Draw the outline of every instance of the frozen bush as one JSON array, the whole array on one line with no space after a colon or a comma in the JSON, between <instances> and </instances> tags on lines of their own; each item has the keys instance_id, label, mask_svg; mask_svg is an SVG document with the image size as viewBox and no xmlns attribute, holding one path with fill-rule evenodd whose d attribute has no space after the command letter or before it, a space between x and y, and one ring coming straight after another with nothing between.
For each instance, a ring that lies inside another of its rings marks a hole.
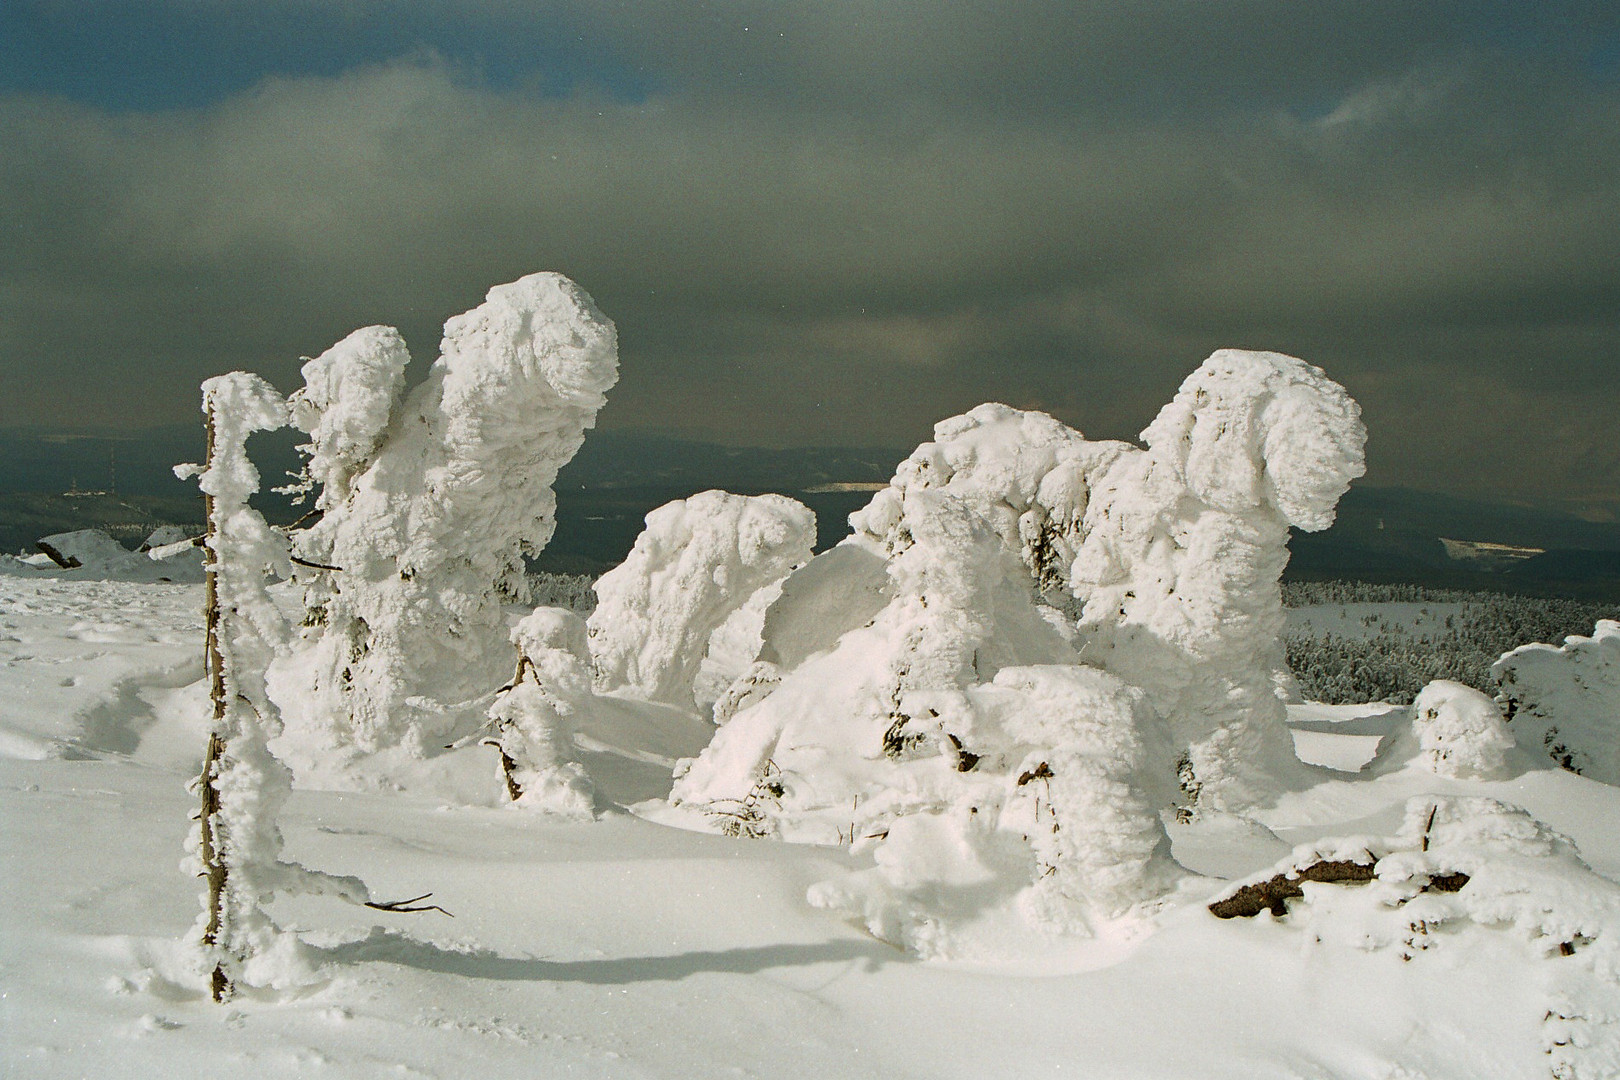
<instances>
[{"instance_id":1,"label":"frozen bush","mask_svg":"<svg viewBox=\"0 0 1620 1080\"><path fill-rule=\"evenodd\" d=\"M1412 705L1410 727L1396 737L1393 747L1380 757L1393 766L1409 764L1444 777L1456 779L1496 780L1511 775L1507 756L1516 744L1496 702L1490 697L1462 684L1438 679L1422 689Z\"/></svg>"},{"instance_id":2,"label":"frozen bush","mask_svg":"<svg viewBox=\"0 0 1620 1080\"><path fill-rule=\"evenodd\" d=\"M1502 656L1492 668L1511 728L1522 745L1542 747L1561 767L1607 784L1620 784L1620 621L1599 619L1591 636L1569 635L1562 646L1527 644Z\"/></svg>"},{"instance_id":3,"label":"frozen bush","mask_svg":"<svg viewBox=\"0 0 1620 1080\"><path fill-rule=\"evenodd\" d=\"M588 621L596 685L599 690L626 689L646 699L693 709L694 686L712 635L759 590L778 583L791 569L809 560L815 539L815 516L806 506L780 495L744 496L718 491L706 491L652 510L627 560L595 582L598 605Z\"/></svg>"},{"instance_id":4,"label":"frozen bush","mask_svg":"<svg viewBox=\"0 0 1620 1080\"><path fill-rule=\"evenodd\" d=\"M305 653L277 674L288 700L299 702L301 737L295 748L310 770L393 747L418 757L478 722L515 659L505 631L502 603L524 598L524 555L540 552L555 529L555 474L576 452L617 377L615 329L580 288L558 274L537 274L491 289L483 305L446 322L440 358L405 402L394 405L404 347L387 327L360 331L305 367L310 382L295 398L300 424L310 431L310 478L321 485L322 519L295 537L301 579L308 581Z\"/></svg>"},{"instance_id":5,"label":"frozen bush","mask_svg":"<svg viewBox=\"0 0 1620 1080\"><path fill-rule=\"evenodd\" d=\"M510 635L520 654L517 669L510 685L499 694L488 712L496 730L488 741L500 750L503 776L509 797L520 805L562 817L588 819L593 813L593 785L576 757L572 738L579 711L587 706L592 693L585 622L567 609L540 607L520 621Z\"/></svg>"}]
</instances>

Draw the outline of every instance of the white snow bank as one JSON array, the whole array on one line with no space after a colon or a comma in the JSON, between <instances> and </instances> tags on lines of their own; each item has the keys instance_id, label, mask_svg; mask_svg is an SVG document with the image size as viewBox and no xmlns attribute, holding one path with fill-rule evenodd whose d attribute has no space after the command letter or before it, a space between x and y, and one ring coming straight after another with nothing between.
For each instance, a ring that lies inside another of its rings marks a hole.
<instances>
[{"instance_id":1,"label":"white snow bank","mask_svg":"<svg viewBox=\"0 0 1620 1080\"><path fill-rule=\"evenodd\" d=\"M625 561L596 581L598 605L588 622L596 685L602 691L625 688L650 700L693 708L693 689L712 635L760 590L776 584L796 566L809 561L815 538L815 515L799 502L780 495L744 496L713 490L663 505L646 515L646 526Z\"/></svg>"},{"instance_id":2,"label":"white snow bank","mask_svg":"<svg viewBox=\"0 0 1620 1080\"><path fill-rule=\"evenodd\" d=\"M1492 666L1492 674L1499 684L1509 723L1522 745L1539 746L1560 766L1604 783L1620 785L1620 621L1599 620L1591 637L1571 635L1562 646L1529 644L1508 652Z\"/></svg>"},{"instance_id":3,"label":"white snow bank","mask_svg":"<svg viewBox=\"0 0 1620 1080\"><path fill-rule=\"evenodd\" d=\"M300 424L311 432L311 478L322 485L323 519L295 537L310 626L301 653L274 673L288 718L287 754L299 771L340 785L359 779L347 766L378 750L417 759L481 724L492 692L510 674L515 660L500 605L525 594L523 555L541 551L555 528L554 478L574 454L617 378L616 330L578 286L558 274L536 274L490 290L483 305L446 322L440 358L404 403L393 406L404 347L387 327L360 331L305 367L310 383L293 397Z\"/></svg>"},{"instance_id":4,"label":"white snow bank","mask_svg":"<svg viewBox=\"0 0 1620 1080\"><path fill-rule=\"evenodd\" d=\"M1620 1002L1620 885L1591 871L1571 841L1519 809L1489 798L1461 796L1423 796L1409 800L1399 833L1386 837L1352 836L1324 839L1301 846L1273 868L1225 888L1211 903L1219 903L1279 874L1295 880L1303 895L1286 901L1286 925L1298 927L1308 948L1325 944L1367 951L1391 951L1410 962L1433 950L1443 965L1456 965L1465 955L1508 945L1549 966L1538 975L1555 993L1582 991L1589 1002ZM1559 1076L1608 1076L1620 1062L1620 1016L1600 1009L1573 1018L1592 1022L1589 1042L1549 1044L1570 1063ZM1299 880L1302 870L1324 861L1343 861L1372 866L1372 881L1362 885ZM1513 932L1493 945L1479 935L1501 936L1503 929Z\"/></svg>"}]
</instances>

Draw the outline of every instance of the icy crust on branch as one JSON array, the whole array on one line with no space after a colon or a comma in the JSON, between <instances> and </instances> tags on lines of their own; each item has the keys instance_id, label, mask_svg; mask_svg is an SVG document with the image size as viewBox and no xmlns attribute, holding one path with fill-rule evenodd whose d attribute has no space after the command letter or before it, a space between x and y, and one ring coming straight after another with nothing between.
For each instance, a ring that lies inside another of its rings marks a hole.
<instances>
[{"instance_id":1,"label":"icy crust on branch","mask_svg":"<svg viewBox=\"0 0 1620 1080\"><path fill-rule=\"evenodd\" d=\"M625 562L596 581L598 605L588 621L596 687L603 692L624 689L650 700L693 709L695 684L712 635L760 590L776 584L796 566L809 561L815 538L815 515L799 502L780 495L744 496L713 490L663 505L646 515L646 525Z\"/></svg>"},{"instance_id":2,"label":"icy crust on branch","mask_svg":"<svg viewBox=\"0 0 1620 1080\"><path fill-rule=\"evenodd\" d=\"M1451 779L1488 780L1507 779L1514 772L1509 758L1516 744L1495 700L1473 688L1448 680L1434 680L1420 691L1410 709L1411 725L1397 734L1391 747L1379 755L1377 773L1409 765Z\"/></svg>"},{"instance_id":3,"label":"icy crust on branch","mask_svg":"<svg viewBox=\"0 0 1620 1080\"><path fill-rule=\"evenodd\" d=\"M495 729L490 741L501 753L503 781L516 804L567 819L588 820L593 816L594 788L574 749L575 725L582 711L589 708L592 690L585 622L566 608L537 608L514 627L511 637L519 652L518 668L509 686L500 693L488 713Z\"/></svg>"},{"instance_id":4,"label":"icy crust on branch","mask_svg":"<svg viewBox=\"0 0 1620 1080\"><path fill-rule=\"evenodd\" d=\"M1505 654L1492 668L1510 724L1521 746L1540 747L1562 767L1606 784L1620 785L1620 621L1598 620L1592 636L1571 635L1561 647L1538 643L1526 645Z\"/></svg>"},{"instance_id":5,"label":"icy crust on branch","mask_svg":"<svg viewBox=\"0 0 1620 1080\"><path fill-rule=\"evenodd\" d=\"M282 933L262 907L277 892L324 893L362 904L370 898L359 879L324 874L284 860L277 816L291 789L290 772L267 745L282 731L281 716L265 689L265 670L288 639L289 628L266 589L267 580L290 572L286 541L247 503L261 480L245 449L252 432L276 430L286 424L286 405L279 394L259 376L236 372L203 383L204 411L211 417L210 465L179 467L176 475L197 478L202 491L211 497L207 563L219 612L216 636L223 707L209 731L222 747L212 783L218 793L217 808L208 820L217 856L226 873L212 945L201 958L203 971L223 970L232 984L262 985L282 978L298 951L297 941ZM189 872L202 875L203 863L195 853L182 864ZM199 851L202 821L192 827L187 848ZM210 923L206 892L197 930L199 938Z\"/></svg>"},{"instance_id":6,"label":"icy crust on branch","mask_svg":"<svg viewBox=\"0 0 1620 1080\"><path fill-rule=\"evenodd\" d=\"M313 456L338 490L350 465L364 459L368 433L383 429L384 436L341 500L331 499L323 519L295 538L303 579L310 582L305 652L276 674L288 700L300 700L298 766L341 783L344 759L394 748L415 758L478 723L515 659L502 617L501 602L524 597L523 554L541 551L555 526L554 482L558 469L574 456L617 377L616 330L581 289L559 274L537 274L490 290L483 305L446 322L440 357L426 379L379 429L404 349L387 330L362 331L311 365L318 382L301 393L302 422L314 429Z\"/></svg>"}]
</instances>

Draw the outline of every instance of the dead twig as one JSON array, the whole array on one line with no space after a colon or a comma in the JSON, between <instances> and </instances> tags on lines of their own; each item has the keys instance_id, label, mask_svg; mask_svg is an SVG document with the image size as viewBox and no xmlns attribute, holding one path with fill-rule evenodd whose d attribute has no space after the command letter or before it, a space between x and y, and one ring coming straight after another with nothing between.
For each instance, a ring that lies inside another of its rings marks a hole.
<instances>
[{"instance_id":1,"label":"dead twig","mask_svg":"<svg viewBox=\"0 0 1620 1080\"><path fill-rule=\"evenodd\" d=\"M432 897L432 892L408 899L389 902L363 902L365 907L382 911L398 913L412 913L432 911L437 911L449 917L454 917L452 913L437 905L410 906Z\"/></svg>"}]
</instances>

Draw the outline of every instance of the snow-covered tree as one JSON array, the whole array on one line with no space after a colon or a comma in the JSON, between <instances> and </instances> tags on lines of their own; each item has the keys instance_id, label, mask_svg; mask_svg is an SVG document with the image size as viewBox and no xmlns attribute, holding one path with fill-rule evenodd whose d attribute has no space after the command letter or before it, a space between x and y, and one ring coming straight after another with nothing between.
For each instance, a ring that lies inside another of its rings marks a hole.
<instances>
[{"instance_id":1,"label":"snow-covered tree","mask_svg":"<svg viewBox=\"0 0 1620 1080\"><path fill-rule=\"evenodd\" d=\"M484 304L446 322L440 358L409 398L397 403L405 346L388 327L359 331L306 367L306 387L293 397L298 424L309 432L309 478L320 485L321 520L295 536L301 578L311 582L305 653L275 673L289 700L306 702L296 723L313 737L299 739L301 769L320 770L358 755L393 749L417 757L481 720L492 690L510 673L514 659L500 605L525 596L524 556L542 550L555 527L555 474L576 452L617 378L616 330L578 286L558 274L536 274L490 290Z\"/></svg>"},{"instance_id":2,"label":"snow-covered tree","mask_svg":"<svg viewBox=\"0 0 1620 1080\"><path fill-rule=\"evenodd\" d=\"M1434 680L1418 694L1412 706L1410 725L1397 733L1392 746L1380 753L1378 772L1409 765L1450 779L1505 780L1510 774L1509 755L1516 743L1496 701L1479 691L1449 680Z\"/></svg>"},{"instance_id":3,"label":"snow-covered tree","mask_svg":"<svg viewBox=\"0 0 1620 1080\"><path fill-rule=\"evenodd\" d=\"M1337 501L1363 468L1364 431L1355 401L1316 367L1280 354L1222 349L1195 370L1142 436L1145 448L1117 441L1092 442L1048 416L989 404L936 425L935 436L902 462L891 485L851 520L858 533L891 550L905 538L897 509L906 492L937 489L963 499L1022 561L1039 589L1067 588L1083 606L1079 623L1086 662L1109 670L1142 689L1169 724L1183 759L1182 782L1202 807L1236 808L1258 801L1298 768L1284 724L1281 694L1287 683L1279 577L1286 563L1289 527L1318 530L1331 525Z\"/></svg>"},{"instance_id":4,"label":"snow-covered tree","mask_svg":"<svg viewBox=\"0 0 1620 1080\"><path fill-rule=\"evenodd\" d=\"M1315 531L1332 524L1337 501L1364 469L1365 432L1356 403L1320 370L1300 360L1274 353L1221 350L1197 368L1142 435L1146 448L1120 452L1091 474L1081 542L1070 573L1071 590L1085 602L1080 624L1086 659L1146 691L1183 755L1182 784L1200 807L1234 810L1263 800L1299 768L1284 724L1286 675L1279 579L1288 557L1289 526Z\"/></svg>"},{"instance_id":5,"label":"snow-covered tree","mask_svg":"<svg viewBox=\"0 0 1620 1080\"><path fill-rule=\"evenodd\" d=\"M565 608L541 607L520 621L510 635L519 652L518 667L509 686L503 689L488 712L495 729L486 742L500 750L503 780L509 797L518 804L562 817L588 819L593 815L594 786L577 758L573 744L574 724L580 711L588 707L592 692L585 621Z\"/></svg>"},{"instance_id":6,"label":"snow-covered tree","mask_svg":"<svg viewBox=\"0 0 1620 1080\"><path fill-rule=\"evenodd\" d=\"M598 690L626 689L647 699L693 709L693 690L712 635L760 590L775 585L796 566L809 560L815 540L815 515L799 502L780 495L744 496L712 489L662 506L646 515L646 525L625 562L596 581L598 605L587 623Z\"/></svg>"},{"instance_id":7,"label":"snow-covered tree","mask_svg":"<svg viewBox=\"0 0 1620 1080\"><path fill-rule=\"evenodd\" d=\"M208 457L204 466L180 466L177 474L197 477L206 501L206 660L212 710L204 769L198 781L202 807L188 844L195 854L188 863L206 882L198 929L213 999L223 1001L237 984L273 982L298 948L296 939L282 933L263 907L276 892L321 892L362 904L370 900L360 880L323 874L283 860L277 815L290 790L290 773L268 748L282 728L280 713L266 692L265 669L288 638L288 628L265 586L270 575L285 576L290 568L286 541L247 502L259 486L259 475L245 451L248 435L285 426L288 411L282 397L260 377L238 371L203 383L203 407L208 419Z\"/></svg>"},{"instance_id":8,"label":"snow-covered tree","mask_svg":"<svg viewBox=\"0 0 1620 1080\"><path fill-rule=\"evenodd\" d=\"M1599 619L1591 636L1570 635L1562 646L1536 643L1522 646L1503 655L1492 668L1511 727L1521 745L1540 747L1562 767L1607 784L1620 784L1620 621Z\"/></svg>"}]
</instances>

